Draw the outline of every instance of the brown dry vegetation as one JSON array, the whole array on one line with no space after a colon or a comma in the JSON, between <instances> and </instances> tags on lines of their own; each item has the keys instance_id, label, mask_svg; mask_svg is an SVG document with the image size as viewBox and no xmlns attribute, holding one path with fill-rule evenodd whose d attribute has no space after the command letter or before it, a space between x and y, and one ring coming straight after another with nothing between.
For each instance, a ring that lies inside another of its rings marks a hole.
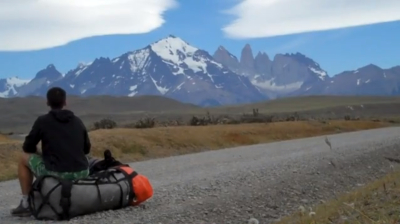
<instances>
[{"instance_id":1,"label":"brown dry vegetation","mask_svg":"<svg viewBox=\"0 0 400 224\"><path fill-rule=\"evenodd\" d=\"M397 170L381 179L374 181L374 182L320 205L313 208L314 216L310 217L308 209L305 212L299 211L289 217L284 218L275 224L329 224L333 223L338 224L395 224L400 223L400 213L399 209L400 205L400 171Z\"/></svg>"},{"instance_id":2,"label":"brown dry vegetation","mask_svg":"<svg viewBox=\"0 0 400 224\"><path fill-rule=\"evenodd\" d=\"M7 136L0 134L0 142L9 141L9 138Z\"/></svg>"},{"instance_id":3,"label":"brown dry vegetation","mask_svg":"<svg viewBox=\"0 0 400 224\"><path fill-rule=\"evenodd\" d=\"M124 161L136 161L197 152L208 150L212 150L235 146L246 145L299 138L353 131L384 127L390 125L386 123L369 121L347 121L342 120L329 122L309 121L282 122L272 123L228 125L194 126L161 127L148 129L130 129L126 128L106 129L98 130L90 132L90 136L92 143L92 154L100 157L105 149L111 149L116 157ZM0 180L14 178L16 174L16 162L21 150L21 142L14 141L0 144L0 171L1 169Z\"/></svg>"}]
</instances>

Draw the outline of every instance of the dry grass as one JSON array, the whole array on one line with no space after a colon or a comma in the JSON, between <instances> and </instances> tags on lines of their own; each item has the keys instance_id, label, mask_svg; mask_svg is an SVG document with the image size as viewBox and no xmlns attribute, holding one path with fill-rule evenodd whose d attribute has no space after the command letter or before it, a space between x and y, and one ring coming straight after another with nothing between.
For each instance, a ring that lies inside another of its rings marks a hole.
<instances>
[{"instance_id":1,"label":"dry grass","mask_svg":"<svg viewBox=\"0 0 400 224\"><path fill-rule=\"evenodd\" d=\"M0 134L0 144L6 144L11 142L15 142L15 140L9 138L8 136Z\"/></svg>"},{"instance_id":2,"label":"dry grass","mask_svg":"<svg viewBox=\"0 0 400 224\"><path fill-rule=\"evenodd\" d=\"M276 223L277 224L329 224L333 223L338 224L391 224L400 223L400 171L396 171L376 181L333 200L315 207L313 210L316 214L312 217L309 216L309 211L303 212L299 212Z\"/></svg>"},{"instance_id":3,"label":"dry grass","mask_svg":"<svg viewBox=\"0 0 400 224\"><path fill-rule=\"evenodd\" d=\"M100 130L91 132L90 136L93 143L93 151L94 155L102 155L103 150L107 148L111 149L118 158L125 158L132 161L198 152L206 150L212 150L243 145L247 145L314 136L335 133L383 127L387 125L383 123L367 121L333 121L327 124L316 122L281 122L265 124L216 125L195 127L191 126L169 127L163 127L143 130L133 129L118 129Z\"/></svg>"},{"instance_id":4,"label":"dry grass","mask_svg":"<svg viewBox=\"0 0 400 224\"><path fill-rule=\"evenodd\" d=\"M9 140L7 136L3 135L0 134L0 142L4 142Z\"/></svg>"},{"instance_id":5,"label":"dry grass","mask_svg":"<svg viewBox=\"0 0 400 224\"><path fill-rule=\"evenodd\" d=\"M111 149L115 156L123 161L136 161L184 154L198 152L206 150L214 150L228 147L261 143L322 135L384 127L390 125L386 123L367 121L331 121L326 123L316 122L299 121L297 122L282 122L263 124L216 125L195 127L191 126L164 127L140 130L141 129L119 129L99 130L90 132L90 136L92 143L92 155L97 156L102 156L102 152L106 149ZM0 145L0 180L14 178L16 174L16 169L17 159L21 151L21 142L7 142Z\"/></svg>"}]
</instances>

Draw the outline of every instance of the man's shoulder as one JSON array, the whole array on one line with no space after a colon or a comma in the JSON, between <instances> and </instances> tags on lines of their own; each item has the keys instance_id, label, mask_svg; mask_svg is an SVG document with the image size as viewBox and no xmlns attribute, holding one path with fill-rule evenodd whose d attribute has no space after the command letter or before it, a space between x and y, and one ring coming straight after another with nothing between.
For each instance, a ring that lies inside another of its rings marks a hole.
<instances>
[{"instance_id":1,"label":"man's shoulder","mask_svg":"<svg viewBox=\"0 0 400 224\"><path fill-rule=\"evenodd\" d=\"M54 120L54 116L52 114L48 113L38 116L36 122L51 121L49 120L53 121ZM70 120L70 122L73 121L71 122L76 122L80 124L84 125L83 121L77 116L74 114L70 115L72 116Z\"/></svg>"},{"instance_id":2,"label":"man's shoulder","mask_svg":"<svg viewBox=\"0 0 400 224\"><path fill-rule=\"evenodd\" d=\"M33 127L33 128L37 127L36 128L42 127L43 123L45 123L45 121L47 118L46 119L47 115L48 114L44 114L39 116L38 116L34 122Z\"/></svg>"},{"instance_id":3,"label":"man's shoulder","mask_svg":"<svg viewBox=\"0 0 400 224\"><path fill-rule=\"evenodd\" d=\"M82 122L81 118L77 116L74 114L73 116L73 120L74 119L78 121Z\"/></svg>"},{"instance_id":4,"label":"man's shoulder","mask_svg":"<svg viewBox=\"0 0 400 224\"><path fill-rule=\"evenodd\" d=\"M47 113L45 114L39 115L36 120L38 121L42 121L47 118L48 118L49 114Z\"/></svg>"},{"instance_id":5,"label":"man's shoulder","mask_svg":"<svg viewBox=\"0 0 400 224\"><path fill-rule=\"evenodd\" d=\"M84 124L81 118L75 115L73 115L73 119L78 123L83 126L84 126Z\"/></svg>"}]
</instances>

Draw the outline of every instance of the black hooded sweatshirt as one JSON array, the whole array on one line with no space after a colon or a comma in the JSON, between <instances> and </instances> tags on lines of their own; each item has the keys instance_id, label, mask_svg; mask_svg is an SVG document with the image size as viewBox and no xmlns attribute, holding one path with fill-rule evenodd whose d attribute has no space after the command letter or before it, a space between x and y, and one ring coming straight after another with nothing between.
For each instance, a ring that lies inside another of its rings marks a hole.
<instances>
[{"instance_id":1,"label":"black hooded sweatshirt","mask_svg":"<svg viewBox=\"0 0 400 224\"><path fill-rule=\"evenodd\" d=\"M36 145L41 141L42 155L46 170L57 172L76 172L88 169L88 161L86 155L90 153L91 144L88 137L88 133L81 119L75 116L73 112L69 110L51 110L49 113L38 117L33 126L30 132L26 137L23 146L23 151L27 153L36 153L37 149Z\"/></svg>"}]
</instances>

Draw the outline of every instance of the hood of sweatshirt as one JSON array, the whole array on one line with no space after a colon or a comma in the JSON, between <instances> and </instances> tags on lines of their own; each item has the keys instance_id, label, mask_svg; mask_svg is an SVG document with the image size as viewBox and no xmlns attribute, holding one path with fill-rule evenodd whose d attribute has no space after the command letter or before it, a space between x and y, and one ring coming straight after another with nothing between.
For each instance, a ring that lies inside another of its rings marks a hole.
<instances>
[{"instance_id":1,"label":"hood of sweatshirt","mask_svg":"<svg viewBox=\"0 0 400 224\"><path fill-rule=\"evenodd\" d=\"M63 109L61 110L52 110L51 109L50 114L54 116L56 120L62 123L67 123L74 117L74 113L72 111Z\"/></svg>"}]
</instances>

